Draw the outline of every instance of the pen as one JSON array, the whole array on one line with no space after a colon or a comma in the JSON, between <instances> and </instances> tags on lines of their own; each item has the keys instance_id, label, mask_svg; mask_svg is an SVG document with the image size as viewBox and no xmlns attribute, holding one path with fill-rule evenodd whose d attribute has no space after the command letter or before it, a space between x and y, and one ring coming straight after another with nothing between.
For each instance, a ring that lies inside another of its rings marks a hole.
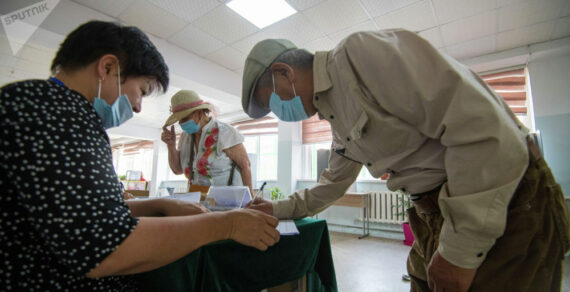
<instances>
[{"instance_id":1,"label":"pen","mask_svg":"<svg viewBox=\"0 0 570 292\"><path fill-rule=\"evenodd\" d=\"M268 182L264 182L258 191L257 191L252 199L252 205L253 203L253 202L259 193L262 192L264 187L267 183Z\"/></svg>"}]
</instances>

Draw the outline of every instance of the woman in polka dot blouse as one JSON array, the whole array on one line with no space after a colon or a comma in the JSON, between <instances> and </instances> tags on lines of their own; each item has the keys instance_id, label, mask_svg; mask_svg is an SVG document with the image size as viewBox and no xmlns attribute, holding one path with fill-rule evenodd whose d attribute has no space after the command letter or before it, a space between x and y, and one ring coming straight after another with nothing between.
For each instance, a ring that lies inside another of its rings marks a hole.
<instances>
[{"instance_id":1,"label":"woman in polka dot blouse","mask_svg":"<svg viewBox=\"0 0 570 292\"><path fill-rule=\"evenodd\" d=\"M0 90L0 251L0 282L3 290L48 291L136 291L137 286L128 275L154 269L169 263L208 243L228 238L263 251L280 239L275 228L278 219L253 210L210 213L195 205L176 202L172 200L124 201L119 181L114 171L110 146L105 129L119 125L141 110L141 98L156 90L166 91L169 82L167 66L157 49L139 29L106 22L92 21L80 26L68 35L60 47L52 64L53 76L48 80L28 80L5 85Z\"/></svg>"}]
</instances>

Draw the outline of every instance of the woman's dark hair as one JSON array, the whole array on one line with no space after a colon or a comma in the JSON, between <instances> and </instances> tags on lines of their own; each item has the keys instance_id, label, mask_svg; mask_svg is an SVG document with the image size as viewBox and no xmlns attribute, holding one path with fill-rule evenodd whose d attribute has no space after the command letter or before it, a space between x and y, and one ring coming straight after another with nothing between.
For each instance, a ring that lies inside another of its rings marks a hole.
<instances>
[{"instance_id":1,"label":"woman's dark hair","mask_svg":"<svg viewBox=\"0 0 570 292\"><path fill-rule=\"evenodd\" d=\"M60 46L51 66L52 73L56 72L59 68L73 70L82 68L97 60L105 54L113 54L119 59L123 80L129 77L148 76L155 77L163 92L167 90L169 82L168 68L162 56L148 38L140 29L130 26L122 26L116 23L99 21L91 21L81 25L69 34Z\"/></svg>"}]
</instances>

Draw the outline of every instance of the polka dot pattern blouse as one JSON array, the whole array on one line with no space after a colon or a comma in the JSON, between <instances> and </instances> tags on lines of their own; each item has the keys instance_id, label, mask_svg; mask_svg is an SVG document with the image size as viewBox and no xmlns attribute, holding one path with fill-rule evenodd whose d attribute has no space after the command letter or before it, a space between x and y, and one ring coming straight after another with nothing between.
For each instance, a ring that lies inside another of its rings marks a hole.
<instances>
[{"instance_id":1,"label":"polka dot pattern blouse","mask_svg":"<svg viewBox=\"0 0 570 292\"><path fill-rule=\"evenodd\" d=\"M114 170L108 137L93 107L82 95L52 81L40 80L30 80L7 85L0 89L0 276L1 290L34 291L126 291L133 290L134 286L129 277L107 277L99 279L86 279L85 274L102 262L134 229L138 220L132 217L122 197L120 184Z\"/></svg>"}]
</instances>

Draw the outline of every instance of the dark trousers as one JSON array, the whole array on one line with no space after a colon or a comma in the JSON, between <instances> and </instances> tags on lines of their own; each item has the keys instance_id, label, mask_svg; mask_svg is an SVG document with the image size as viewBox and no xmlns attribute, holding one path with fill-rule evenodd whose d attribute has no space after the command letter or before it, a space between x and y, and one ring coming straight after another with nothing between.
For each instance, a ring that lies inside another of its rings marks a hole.
<instances>
[{"instance_id":1,"label":"dark trousers","mask_svg":"<svg viewBox=\"0 0 570 292\"><path fill-rule=\"evenodd\" d=\"M479 268L469 291L482 291L486 292L499 291L533 291L561 291L562 260L569 247L569 227L566 207L563 194L559 184L557 184L547 164L542 158L531 156L529 166L516 191L509 205L505 232L496 242ZM412 208L408 210L410 226L416 239L408 258L408 272L412 279L410 291L430 291L427 284L427 266L438 245L443 218L439 212L427 215Z\"/></svg>"}]
</instances>

